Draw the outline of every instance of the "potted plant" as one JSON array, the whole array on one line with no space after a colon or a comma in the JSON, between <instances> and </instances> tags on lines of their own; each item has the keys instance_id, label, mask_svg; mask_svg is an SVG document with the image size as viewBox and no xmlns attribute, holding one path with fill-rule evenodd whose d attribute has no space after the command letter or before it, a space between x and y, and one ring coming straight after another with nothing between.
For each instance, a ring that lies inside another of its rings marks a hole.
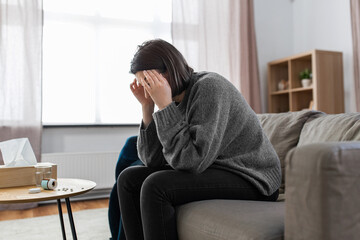
<instances>
[{"instance_id":1,"label":"potted plant","mask_svg":"<svg viewBox=\"0 0 360 240\"><path fill-rule=\"evenodd\" d=\"M310 70L307 68L305 69L304 70L300 72L300 76L302 87L310 87L312 83L311 77L312 79L312 74Z\"/></svg>"}]
</instances>

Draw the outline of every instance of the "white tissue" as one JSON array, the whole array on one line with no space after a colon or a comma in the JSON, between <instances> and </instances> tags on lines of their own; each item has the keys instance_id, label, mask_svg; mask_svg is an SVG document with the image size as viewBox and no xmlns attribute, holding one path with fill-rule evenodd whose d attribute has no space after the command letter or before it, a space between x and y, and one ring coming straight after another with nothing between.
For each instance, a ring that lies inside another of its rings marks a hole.
<instances>
[{"instance_id":1,"label":"white tissue","mask_svg":"<svg viewBox=\"0 0 360 240\"><path fill-rule=\"evenodd\" d=\"M19 139L14 139L1 142L0 143L0 148L2 153L3 159L5 165L10 167L19 166L29 166L34 165L37 163L35 155L28 139L29 138L17 138Z\"/></svg>"}]
</instances>

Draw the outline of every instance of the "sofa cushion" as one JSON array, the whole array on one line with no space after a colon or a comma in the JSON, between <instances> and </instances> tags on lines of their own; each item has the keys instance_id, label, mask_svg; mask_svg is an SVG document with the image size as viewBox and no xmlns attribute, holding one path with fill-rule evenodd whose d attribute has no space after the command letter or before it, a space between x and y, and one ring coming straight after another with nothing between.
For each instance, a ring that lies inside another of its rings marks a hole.
<instances>
[{"instance_id":1,"label":"sofa cushion","mask_svg":"<svg viewBox=\"0 0 360 240\"><path fill-rule=\"evenodd\" d=\"M240 240L273 239L271 240L283 239L284 233L284 202L241 201L237 200L207 200L189 203L177 208L177 227L179 240L232 240L236 239Z\"/></svg>"},{"instance_id":2,"label":"sofa cushion","mask_svg":"<svg viewBox=\"0 0 360 240\"><path fill-rule=\"evenodd\" d=\"M334 114L324 115L315 119L311 118L306 122L300 135L298 146L302 146L308 144L321 142L338 141L360 141L360 113L347 113L343 114Z\"/></svg>"},{"instance_id":3,"label":"sofa cushion","mask_svg":"<svg viewBox=\"0 0 360 240\"><path fill-rule=\"evenodd\" d=\"M295 112L291 112L271 114L257 114L265 133L269 139L278 155L281 163L282 175L282 182L280 190L280 194L284 192L285 182L285 176L284 172L285 166L285 158L290 149L294 148L298 143L300 134L304 124L311 117L317 117L323 114L322 112L305 110L303 111Z\"/></svg>"}]
</instances>

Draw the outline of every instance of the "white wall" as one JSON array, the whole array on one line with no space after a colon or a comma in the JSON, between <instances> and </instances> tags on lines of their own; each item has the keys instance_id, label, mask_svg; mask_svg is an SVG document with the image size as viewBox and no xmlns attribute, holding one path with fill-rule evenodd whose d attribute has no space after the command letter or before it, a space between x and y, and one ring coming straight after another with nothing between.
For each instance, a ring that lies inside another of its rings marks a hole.
<instances>
[{"instance_id":1,"label":"white wall","mask_svg":"<svg viewBox=\"0 0 360 240\"><path fill-rule=\"evenodd\" d=\"M268 93L267 86L267 63L272 60L288 56L293 54L293 28L292 5L292 1L288 0L254 0L254 4L255 26L257 43L259 70L262 101L262 108L265 113L267 110L267 97Z\"/></svg>"},{"instance_id":2,"label":"white wall","mask_svg":"<svg viewBox=\"0 0 360 240\"><path fill-rule=\"evenodd\" d=\"M350 10L350 2L345 0L254 0L256 34L258 51L259 69L260 75L263 110L267 111L267 62L284 57L314 49L341 51L343 54L344 80L345 112L352 112L356 111L355 102L355 96L353 80L353 61Z\"/></svg>"},{"instance_id":3,"label":"white wall","mask_svg":"<svg viewBox=\"0 0 360 240\"><path fill-rule=\"evenodd\" d=\"M353 63L351 26L350 7L350 1L346 0L295 0L293 3L293 19L294 27L293 31L294 47L294 53L303 52L312 49L316 49L340 51L343 52L344 80L345 112L352 112L356 111L354 86L353 79Z\"/></svg>"},{"instance_id":4,"label":"white wall","mask_svg":"<svg viewBox=\"0 0 360 240\"><path fill-rule=\"evenodd\" d=\"M118 126L120 127L62 127L44 128L42 138L42 153L72 152L95 152L120 151L125 142L128 137L138 134L138 127Z\"/></svg>"}]
</instances>

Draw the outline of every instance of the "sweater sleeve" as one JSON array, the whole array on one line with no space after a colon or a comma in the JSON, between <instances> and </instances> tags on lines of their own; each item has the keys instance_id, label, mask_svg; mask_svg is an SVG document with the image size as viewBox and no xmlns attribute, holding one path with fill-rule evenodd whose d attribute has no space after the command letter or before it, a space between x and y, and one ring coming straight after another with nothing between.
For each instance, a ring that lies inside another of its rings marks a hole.
<instances>
[{"instance_id":1,"label":"sweater sleeve","mask_svg":"<svg viewBox=\"0 0 360 240\"><path fill-rule=\"evenodd\" d=\"M206 83L196 87L189 98L190 104L187 114L185 118L174 102L169 105L165 108L153 114L154 120L156 124L158 136L163 148L163 152L165 159L170 166L177 170L183 170L195 173L201 173L206 169L216 160L226 126L229 108L229 103L226 99L226 95L222 89L217 87L212 80Z\"/></svg>"},{"instance_id":2,"label":"sweater sleeve","mask_svg":"<svg viewBox=\"0 0 360 240\"><path fill-rule=\"evenodd\" d=\"M166 161L165 160L162 152L162 148L163 148L157 136L156 127L154 121L152 121L147 127L145 130L142 122L140 127L140 131L137 143L137 147L140 160L144 163L145 166L150 167L158 167L164 165L165 165Z\"/></svg>"}]
</instances>

